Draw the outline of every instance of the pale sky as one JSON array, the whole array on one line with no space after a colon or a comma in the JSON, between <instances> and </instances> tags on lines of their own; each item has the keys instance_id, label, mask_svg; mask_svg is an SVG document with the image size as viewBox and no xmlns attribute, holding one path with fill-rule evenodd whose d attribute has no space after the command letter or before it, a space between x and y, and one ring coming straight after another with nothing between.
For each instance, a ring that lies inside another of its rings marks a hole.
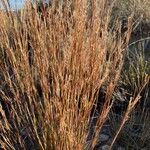
<instances>
[{"instance_id":1,"label":"pale sky","mask_svg":"<svg viewBox=\"0 0 150 150\"><path fill-rule=\"evenodd\" d=\"M16 9L17 8L15 7L20 8L23 6L25 0L9 0L10 4L12 9ZM2 8L1 1L1 0L0 1L0 8ZM45 0L43 1L48 2L50 0ZM34 1L35 1L36 0L34 0ZM37 1L38 1L39 0L37 0Z\"/></svg>"},{"instance_id":2,"label":"pale sky","mask_svg":"<svg viewBox=\"0 0 150 150\"><path fill-rule=\"evenodd\" d=\"M9 0L11 5L12 9L15 9L17 6L17 8L21 8L23 5L23 1L25 0Z\"/></svg>"},{"instance_id":3,"label":"pale sky","mask_svg":"<svg viewBox=\"0 0 150 150\"><path fill-rule=\"evenodd\" d=\"M11 8L14 9L19 8L20 9L23 5L25 0L9 0ZM1 0L0 1L0 9L3 9L3 6Z\"/></svg>"}]
</instances>

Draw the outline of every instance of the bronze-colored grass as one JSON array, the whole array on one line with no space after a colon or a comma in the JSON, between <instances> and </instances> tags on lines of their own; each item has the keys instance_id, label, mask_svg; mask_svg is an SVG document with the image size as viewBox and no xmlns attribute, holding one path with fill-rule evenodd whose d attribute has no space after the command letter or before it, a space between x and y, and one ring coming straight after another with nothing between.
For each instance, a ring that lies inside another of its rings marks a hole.
<instances>
[{"instance_id":1,"label":"bronze-colored grass","mask_svg":"<svg viewBox=\"0 0 150 150\"><path fill-rule=\"evenodd\" d=\"M0 94L2 103L9 107L9 111L4 109L2 104L0 108L1 116L0 128L1 135L0 144L5 149L30 149L57 150L81 150L85 148L89 132L88 128L93 115L92 112L94 107L98 101L98 92L104 85L106 88L106 95L104 99L103 106L99 115L94 132L95 133L91 140L91 144L90 149L94 149L97 142L99 132L105 122L113 104L112 95L120 77L121 70L123 65L124 57L125 53L132 29L132 22L130 17L128 24L128 29L123 36L120 30L120 24L115 19L113 29L108 28L111 18L111 12L112 6L108 5L106 1L103 0L88 2L80 0L68 1L63 5L54 2L51 7L46 10L45 17L37 12L36 5L34 7L28 2L18 17L9 10L6 16L2 18L3 22L8 19L9 25L9 29L5 26L1 26L0 31L0 49L2 53L2 59L0 61L0 71L3 81L0 86ZM138 99L134 95L135 100L130 101L129 107L125 116L125 121L131 109L133 109ZM32 52L29 54L29 45ZM141 88L145 85L147 81L145 81ZM31 56L32 62L28 61Z\"/></svg>"}]
</instances>

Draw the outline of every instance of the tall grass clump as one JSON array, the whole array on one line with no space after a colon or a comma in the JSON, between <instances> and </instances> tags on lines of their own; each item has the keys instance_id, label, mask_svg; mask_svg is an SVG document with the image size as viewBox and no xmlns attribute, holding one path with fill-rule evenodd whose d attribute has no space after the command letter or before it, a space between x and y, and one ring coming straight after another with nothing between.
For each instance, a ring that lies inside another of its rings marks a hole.
<instances>
[{"instance_id":1,"label":"tall grass clump","mask_svg":"<svg viewBox=\"0 0 150 150\"><path fill-rule=\"evenodd\" d=\"M0 101L1 99L0 112L1 119L0 126L0 143L2 148L7 149L34 149L53 150L93 149L97 143L98 135L100 130L105 122L113 104L112 95L120 77L120 73L123 65L124 56L132 28L132 21L129 17L127 30L123 35L120 31L121 25L115 19L112 28L110 25L112 5L105 0L89 1L78 0L61 2L57 1L52 2L51 7L47 8L43 6L41 12L38 12L37 6L32 3L28 2L19 14L10 11L8 3L2 0L4 6L6 15L2 19L3 25L0 29L0 49L1 53L0 66L0 76L2 80L0 87ZM87 138L89 135L90 124L99 100L98 95L99 91L103 86L106 90L105 97L102 101L102 105L96 123L90 146L87 146ZM116 135L116 137L127 119L129 114L139 99L139 93L133 96L125 115L125 120L122 124ZM147 81L146 79L141 85L140 92Z\"/></svg>"}]
</instances>

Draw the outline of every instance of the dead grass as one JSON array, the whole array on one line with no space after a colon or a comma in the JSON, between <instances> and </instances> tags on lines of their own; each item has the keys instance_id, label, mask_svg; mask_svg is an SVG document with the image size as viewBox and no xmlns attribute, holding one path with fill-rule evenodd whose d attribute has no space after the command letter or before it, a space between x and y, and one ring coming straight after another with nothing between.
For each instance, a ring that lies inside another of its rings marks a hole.
<instances>
[{"instance_id":1,"label":"dead grass","mask_svg":"<svg viewBox=\"0 0 150 150\"><path fill-rule=\"evenodd\" d=\"M132 29L132 17L128 21L128 29L123 36L120 30L120 25L118 21L114 19L114 25L111 31L111 39L109 25L111 18L111 7L106 1L102 0L95 2L91 2L91 10L85 0L67 1L64 6L55 3L47 11L47 15L43 17L28 3L18 18L10 12L1 20L3 21L8 20L9 24L9 30L5 25L0 27L0 48L4 59L0 60L0 68L3 80L0 86L1 105L0 109L1 115L0 129L1 135L0 145L5 149L28 149L29 146L32 149L43 149L70 150L75 149L79 150L85 148L89 130L88 129L93 114L92 112L97 104L98 91L104 86L106 87L106 93L100 115L97 120L93 138L91 140L91 145L90 149L94 149L97 142L99 132L106 120L114 101L112 101L112 96L119 79L124 60L124 57ZM136 104L139 100L139 96L143 88L148 81L148 77L140 84L140 88L130 101L127 111L120 127L114 139L114 142ZM33 53L29 53L29 44ZM89 18L89 8L92 14ZM29 60L30 56L32 59L32 64ZM4 104L6 107L4 110Z\"/></svg>"},{"instance_id":2,"label":"dead grass","mask_svg":"<svg viewBox=\"0 0 150 150\"><path fill-rule=\"evenodd\" d=\"M135 18L137 18L142 17L142 21L146 23L149 23L150 17L149 9L150 7L150 1L148 0L125 0L127 1L121 0L116 0L115 7L119 13L117 14L121 15L119 16L125 19L126 18L129 16L130 16L130 14L134 12L135 16Z\"/></svg>"}]
</instances>

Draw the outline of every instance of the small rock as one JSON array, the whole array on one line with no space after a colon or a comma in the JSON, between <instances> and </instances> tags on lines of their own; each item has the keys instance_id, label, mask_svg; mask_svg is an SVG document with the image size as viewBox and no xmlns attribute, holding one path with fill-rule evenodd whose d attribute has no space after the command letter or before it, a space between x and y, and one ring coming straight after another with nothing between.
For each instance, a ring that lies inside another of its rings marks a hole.
<instances>
[{"instance_id":1,"label":"small rock","mask_svg":"<svg viewBox=\"0 0 150 150\"><path fill-rule=\"evenodd\" d=\"M109 138L110 137L106 134L100 134L99 139L100 137L100 142L104 142L108 140Z\"/></svg>"},{"instance_id":2,"label":"small rock","mask_svg":"<svg viewBox=\"0 0 150 150\"><path fill-rule=\"evenodd\" d=\"M101 148L101 150L109 150L110 146L108 145L103 145Z\"/></svg>"},{"instance_id":3,"label":"small rock","mask_svg":"<svg viewBox=\"0 0 150 150\"><path fill-rule=\"evenodd\" d=\"M125 148L120 146L116 149L119 150L125 150Z\"/></svg>"}]
</instances>

